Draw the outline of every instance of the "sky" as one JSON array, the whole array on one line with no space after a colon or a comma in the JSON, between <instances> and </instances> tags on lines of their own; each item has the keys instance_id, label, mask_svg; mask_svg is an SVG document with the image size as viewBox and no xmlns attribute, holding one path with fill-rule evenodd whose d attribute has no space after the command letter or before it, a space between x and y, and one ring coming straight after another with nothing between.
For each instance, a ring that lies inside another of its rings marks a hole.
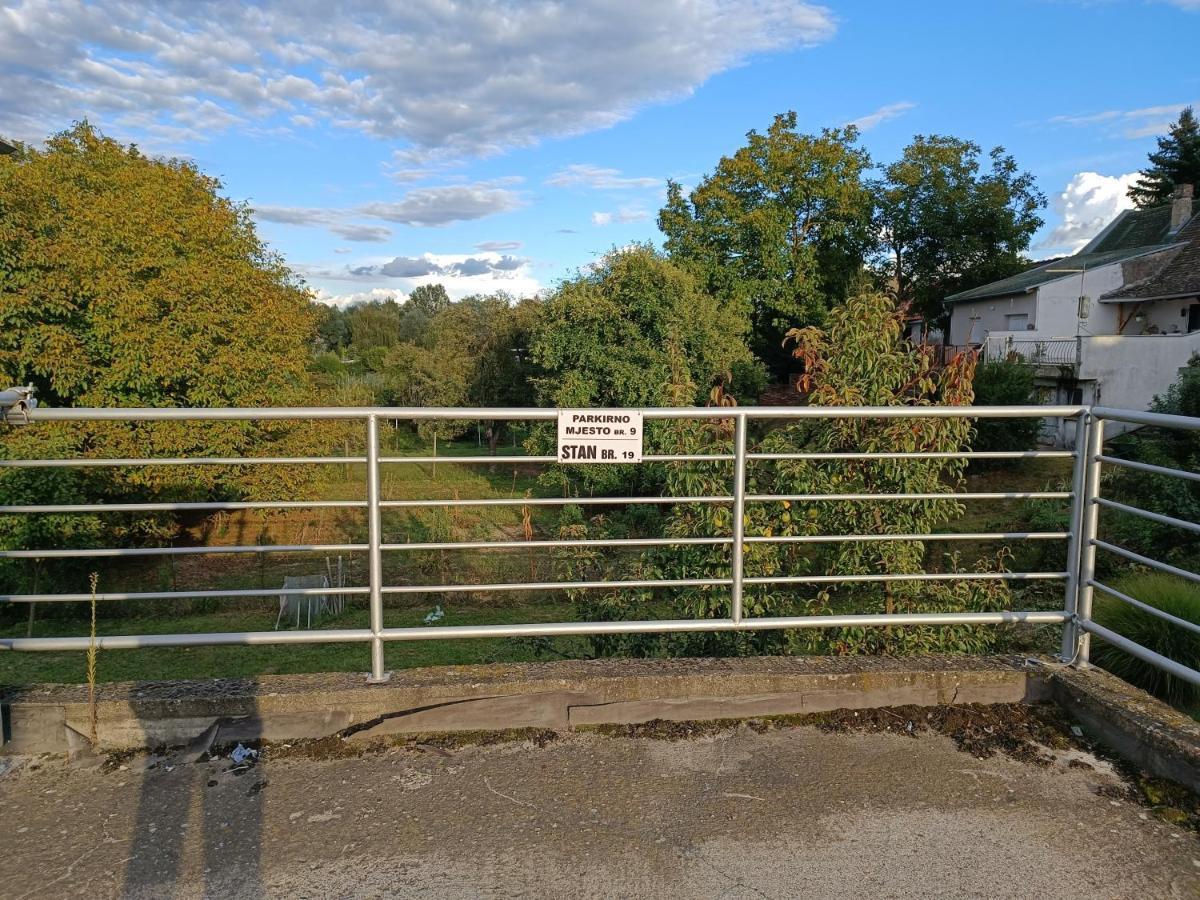
<instances>
[{"instance_id":1,"label":"sky","mask_svg":"<svg viewBox=\"0 0 1200 900\"><path fill-rule=\"evenodd\" d=\"M502 290L519 297L551 288L607 251L637 241L662 241L654 221L669 178L691 187L778 113L794 109L804 132L854 123L876 163L893 161L915 134L950 134L990 148L1000 144L1034 175L1050 203L1029 253L1040 258L1077 250L1128 203L1124 189L1183 106L1200 103L1200 0L915 0L905 3L840 0L821 4L768 0L390 0L265 2L94 0L0 0L0 135L35 143L85 117L107 134L155 154L185 157L221 180L228 196L251 205L262 236L325 302L341 304L411 291L418 284L441 282L454 298Z\"/></svg>"}]
</instances>

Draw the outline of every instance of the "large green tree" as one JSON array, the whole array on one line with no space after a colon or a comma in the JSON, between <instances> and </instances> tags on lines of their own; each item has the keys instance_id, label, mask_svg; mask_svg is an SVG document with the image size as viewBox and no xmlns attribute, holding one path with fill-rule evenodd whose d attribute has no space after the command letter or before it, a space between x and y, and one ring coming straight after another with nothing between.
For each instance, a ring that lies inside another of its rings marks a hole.
<instances>
[{"instance_id":1,"label":"large green tree","mask_svg":"<svg viewBox=\"0 0 1200 900\"><path fill-rule=\"evenodd\" d=\"M1157 139L1158 150L1148 155L1149 165L1140 172L1140 176L1136 183L1130 187L1128 194L1138 207L1145 208L1159 205L1169 202L1174 186L1187 184L1200 188L1200 125L1195 116L1193 108L1189 106L1182 110L1177 121L1171 125L1168 134Z\"/></svg>"},{"instance_id":2,"label":"large green tree","mask_svg":"<svg viewBox=\"0 0 1200 900\"><path fill-rule=\"evenodd\" d=\"M155 159L104 136L85 122L48 140L44 150L28 148L0 159L0 378L35 383L44 402L85 406L140 406L287 405L303 397L305 371L314 325L307 292L281 261L257 237L248 208L219 195L221 184L186 161Z\"/></svg>"},{"instance_id":3,"label":"large green tree","mask_svg":"<svg viewBox=\"0 0 1200 900\"><path fill-rule=\"evenodd\" d=\"M883 178L872 183L883 244L876 264L902 307L910 306L935 323L946 319L943 301L947 295L1020 272L1027 264L1021 255L1043 221L1037 213L1046 203L1030 173L1020 171L1013 157L997 146L984 159L980 145L949 136L916 136L898 160L885 168Z\"/></svg>"},{"instance_id":4,"label":"large green tree","mask_svg":"<svg viewBox=\"0 0 1200 900\"><path fill-rule=\"evenodd\" d=\"M752 345L758 356L778 371L787 367L788 357L780 346L788 328L821 323L827 310L845 299L876 239L871 227L872 199L862 177L871 164L867 152L857 146L858 134L853 127L826 130L816 136L797 132L795 112L778 115L765 133L749 132L746 145L718 163L715 171L686 196L680 183L669 182L667 202L657 217L671 258L695 272L703 287L734 309L748 309L752 324Z\"/></svg>"},{"instance_id":5,"label":"large green tree","mask_svg":"<svg viewBox=\"0 0 1200 900\"><path fill-rule=\"evenodd\" d=\"M25 147L0 159L0 378L6 383L33 383L43 404L88 407L289 406L311 401L306 367L315 333L309 293L257 236L247 208L220 195L221 184L186 161L157 159L107 138L84 122L47 140L44 149ZM46 424L0 433L0 454L15 456L171 457L176 456L308 455L319 452L328 436L286 423L113 423ZM312 467L200 467L70 470L7 469L0 476L0 501L9 502L188 499L204 496L295 497L312 486ZM0 544L43 549L89 542L138 543L170 537L174 523L154 515L115 518L27 516L0 521ZM69 567L60 565L47 575L68 578ZM4 580L26 577L27 572L3 572Z\"/></svg>"}]
</instances>

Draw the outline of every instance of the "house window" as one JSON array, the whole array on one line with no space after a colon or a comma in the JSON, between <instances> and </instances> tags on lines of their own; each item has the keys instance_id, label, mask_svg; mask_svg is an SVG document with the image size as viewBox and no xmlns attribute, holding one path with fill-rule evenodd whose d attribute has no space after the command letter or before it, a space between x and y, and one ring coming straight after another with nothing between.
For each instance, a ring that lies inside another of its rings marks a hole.
<instances>
[{"instance_id":1,"label":"house window","mask_svg":"<svg viewBox=\"0 0 1200 900\"><path fill-rule=\"evenodd\" d=\"M1006 330L1011 331L1026 331L1028 323L1028 314L1008 314L1005 316L1006 324Z\"/></svg>"},{"instance_id":2,"label":"house window","mask_svg":"<svg viewBox=\"0 0 1200 900\"><path fill-rule=\"evenodd\" d=\"M1188 310L1188 327L1187 329L1189 333L1200 331L1200 304L1192 304Z\"/></svg>"}]
</instances>

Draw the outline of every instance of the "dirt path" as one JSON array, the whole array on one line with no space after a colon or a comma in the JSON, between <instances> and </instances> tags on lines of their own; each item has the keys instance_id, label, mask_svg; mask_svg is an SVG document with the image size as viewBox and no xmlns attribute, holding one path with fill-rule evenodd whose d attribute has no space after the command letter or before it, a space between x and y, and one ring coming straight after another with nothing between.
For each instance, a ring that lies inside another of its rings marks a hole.
<instances>
[{"instance_id":1,"label":"dirt path","mask_svg":"<svg viewBox=\"0 0 1200 900\"><path fill-rule=\"evenodd\" d=\"M68 770L61 762L29 761L0 778L0 895L7 897L499 897L585 896L738 898L829 897L1191 897L1200 889L1200 841L1121 796L1122 784L1105 763L1078 751L1058 749L1047 766L996 756L979 760L940 734L831 733L805 726L759 732L744 726L676 742L636 736L570 735L539 746L526 742L490 746L394 748L335 760L276 754L249 768L232 768L230 761L189 763L175 757L143 772L145 757L105 770Z\"/></svg>"}]
</instances>

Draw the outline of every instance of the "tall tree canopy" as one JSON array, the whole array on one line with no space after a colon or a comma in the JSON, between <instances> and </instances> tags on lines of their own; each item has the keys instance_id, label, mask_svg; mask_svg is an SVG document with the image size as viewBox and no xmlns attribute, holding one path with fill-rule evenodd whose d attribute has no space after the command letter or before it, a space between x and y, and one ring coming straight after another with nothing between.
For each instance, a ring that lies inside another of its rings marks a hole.
<instances>
[{"instance_id":1,"label":"tall tree canopy","mask_svg":"<svg viewBox=\"0 0 1200 900\"><path fill-rule=\"evenodd\" d=\"M1149 166L1141 171L1139 179L1129 190L1128 194L1138 207L1145 208L1168 203L1175 185L1191 184L1200 189L1200 125L1195 116L1193 108L1189 106L1182 110L1177 121L1171 125L1168 134L1157 139L1158 150L1148 155Z\"/></svg>"},{"instance_id":2,"label":"tall tree canopy","mask_svg":"<svg viewBox=\"0 0 1200 900\"><path fill-rule=\"evenodd\" d=\"M313 326L308 294L279 259L257 237L248 209L219 195L220 184L187 161L154 159L112 140L83 123L48 140L44 151L29 148L0 159L0 377L17 382L33 381L45 402L86 406L165 406L288 405L301 399Z\"/></svg>"},{"instance_id":3,"label":"tall tree canopy","mask_svg":"<svg viewBox=\"0 0 1200 900\"><path fill-rule=\"evenodd\" d=\"M910 305L934 323L945 319L944 297L1019 272L1026 264L1021 255L1043 221L1037 213L1047 204L1030 173L1019 171L1015 160L998 146L987 155L991 163L985 169L980 145L948 136L915 136L899 160L884 168L884 177L872 184L883 243L878 266L902 306Z\"/></svg>"},{"instance_id":4,"label":"tall tree canopy","mask_svg":"<svg viewBox=\"0 0 1200 900\"><path fill-rule=\"evenodd\" d=\"M646 246L611 252L589 271L563 283L546 303L531 349L533 359L545 373L536 381L542 405L569 407L625 407L673 405L669 386L679 359L684 361L700 402L715 384L729 384L735 367L752 364L743 338L745 321L702 289L694 277Z\"/></svg>"},{"instance_id":5,"label":"tall tree canopy","mask_svg":"<svg viewBox=\"0 0 1200 900\"><path fill-rule=\"evenodd\" d=\"M667 202L657 218L670 256L697 274L703 286L729 306L750 310L753 348L760 358L777 370L786 366L789 357L781 348L783 336L792 327L821 323L828 308L844 300L875 240L871 225L872 199L862 177L871 164L867 153L857 146L858 133L854 127L824 130L820 135L799 134L795 112L778 115L765 134L750 131L746 145L720 163L686 198L679 183L669 182Z\"/></svg>"}]
</instances>

